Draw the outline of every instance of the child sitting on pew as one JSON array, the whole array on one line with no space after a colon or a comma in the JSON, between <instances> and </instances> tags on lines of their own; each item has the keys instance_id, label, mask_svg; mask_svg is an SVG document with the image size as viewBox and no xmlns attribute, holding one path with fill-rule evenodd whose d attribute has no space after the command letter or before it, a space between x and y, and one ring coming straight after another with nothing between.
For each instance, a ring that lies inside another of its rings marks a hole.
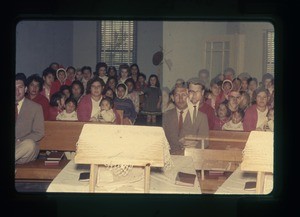
<instances>
[{"instance_id":1,"label":"child sitting on pew","mask_svg":"<svg viewBox=\"0 0 300 217\"><path fill-rule=\"evenodd\" d=\"M238 110L232 113L232 115L231 120L227 122L223 125L222 130L237 131L244 131L243 127L243 123L242 123L244 115L244 111L242 109L238 109Z\"/></svg>"},{"instance_id":2,"label":"child sitting on pew","mask_svg":"<svg viewBox=\"0 0 300 217\"><path fill-rule=\"evenodd\" d=\"M78 121L76 109L77 107L77 102L74 98L70 97L65 101L65 108L62 112L57 115L56 120L71 121Z\"/></svg>"},{"instance_id":3,"label":"child sitting on pew","mask_svg":"<svg viewBox=\"0 0 300 217\"><path fill-rule=\"evenodd\" d=\"M112 123L115 121L116 117L116 116L113 110L113 100L109 97L105 97L107 98L103 98L100 102L100 111L94 115L91 119L93 120L91 121L96 121L104 123Z\"/></svg>"}]
</instances>

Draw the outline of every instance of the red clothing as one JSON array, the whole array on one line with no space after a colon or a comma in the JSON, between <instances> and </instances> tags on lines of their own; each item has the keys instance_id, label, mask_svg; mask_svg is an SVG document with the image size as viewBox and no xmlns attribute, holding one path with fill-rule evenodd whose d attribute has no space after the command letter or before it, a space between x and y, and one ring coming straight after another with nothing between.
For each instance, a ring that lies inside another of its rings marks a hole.
<instances>
[{"instance_id":1,"label":"red clothing","mask_svg":"<svg viewBox=\"0 0 300 217\"><path fill-rule=\"evenodd\" d=\"M58 114L62 112L62 111L58 109L58 107L53 106L49 106L48 121L56 121L56 118Z\"/></svg>"},{"instance_id":2,"label":"red clothing","mask_svg":"<svg viewBox=\"0 0 300 217\"><path fill-rule=\"evenodd\" d=\"M89 121L91 117L92 110L92 106L91 95L89 94L84 96L83 96L80 101L77 108L77 112L78 120L81 121Z\"/></svg>"},{"instance_id":3,"label":"red clothing","mask_svg":"<svg viewBox=\"0 0 300 217\"><path fill-rule=\"evenodd\" d=\"M89 95L84 95L81 99L78 105L77 110L77 116L79 121L90 121L92 110L92 103L91 94L87 94ZM121 122L120 116L118 114L115 110L116 109L113 109L116 116L115 124L120 124Z\"/></svg>"},{"instance_id":4,"label":"red clothing","mask_svg":"<svg viewBox=\"0 0 300 217\"><path fill-rule=\"evenodd\" d=\"M209 105L207 103L203 103L199 108L199 112L200 111L206 114L207 116L209 128L209 130L212 130L214 128L214 124L215 118L216 118L214 109Z\"/></svg>"},{"instance_id":5,"label":"red clothing","mask_svg":"<svg viewBox=\"0 0 300 217\"><path fill-rule=\"evenodd\" d=\"M44 119L45 121L48 120L49 112L49 107L50 107L48 99L44 96L40 94L38 94L34 99L30 99L30 98L31 97L27 96L28 99L32 100L32 101L37 103L41 105L43 110Z\"/></svg>"},{"instance_id":6,"label":"red clothing","mask_svg":"<svg viewBox=\"0 0 300 217\"><path fill-rule=\"evenodd\" d=\"M229 121L229 120L227 117L225 120L221 120L219 117L215 117L213 130L222 130L222 128L225 123Z\"/></svg>"},{"instance_id":7,"label":"red clothing","mask_svg":"<svg viewBox=\"0 0 300 217\"><path fill-rule=\"evenodd\" d=\"M251 131L256 129L256 125L258 120L257 105L255 104L247 108L243 121L243 125L244 131Z\"/></svg>"},{"instance_id":8,"label":"red clothing","mask_svg":"<svg viewBox=\"0 0 300 217\"><path fill-rule=\"evenodd\" d=\"M212 100L210 99L208 99L204 102L211 106L215 111L221 103L225 100L225 98L222 92L216 97L215 101L215 105L212 105Z\"/></svg>"},{"instance_id":9,"label":"red clothing","mask_svg":"<svg viewBox=\"0 0 300 217\"><path fill-rule=\"evenodd\" d=\"M72 82L68 79L67 78L64 82L60 83L62 82L60 81L58 79L54 81L51 86L50 92L50 96L55 93L59 91L61 86L64 85L66 85L71 86Z\"/></svg>"}]
</instances>

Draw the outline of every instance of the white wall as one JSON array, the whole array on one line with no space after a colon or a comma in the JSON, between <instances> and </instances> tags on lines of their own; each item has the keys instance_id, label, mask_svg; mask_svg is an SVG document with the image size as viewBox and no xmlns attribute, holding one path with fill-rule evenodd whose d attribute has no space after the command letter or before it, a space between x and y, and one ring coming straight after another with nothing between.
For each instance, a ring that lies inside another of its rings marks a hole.
<instances>
[{"instance_id":1,"label":"white wall","mask_svg":"<svg viewBox=\"0 0 300 217\"><path fill-rule=\"evenodd\" d=\"M263 33L268 29L274 29L272 24L270 23L264 22L258 23L260 22L250 22L248 23L244 22L240 24L240 32L245 35L245 45L244 70L249 73L260 81L264 72L263 71Z\"/></svg>"},{"instance_id":2,"label":"white wall","mask_svg":"<svg viewBox=\"0 0 300 217\"><path fill-rule=\"evenodd\" d=\"M97 21L73 21L73 56L72 54L73 60L73 64L75 68L80 68L84 66L90 66L94 72L97 62Z\"/></svg>"},{"instance_id":3,"label":"white wall","mask_svg":"<svg viewBox=\"0 0 300 217\"><path fill-rule=\"evenodd\" d=\"M22 21L17 24L16 29L16 73L23 72L27 76L36 73L42 75L42 71L52 62L57 62L61 64L65 67L72 64L72 52L73 30L72 21Z\"/></svg>"},{"instance_id":4,"label":"white wall","mask_svg":"<svg viewBox=\"0 0 300 217\"><path fill-rule=\"evenodd\" d=\"M181 78L187 80L192 77L198 76L198 71L204 68L205 66L203 62L204 48L204 39L210 35L226 34L226 22L163 22L163 42L164 48L166 52L170 52L165 57L166 60L170 60L172 64L171 71L168 67L164 62L163 69L163 86L168 86L166 87L172 88L177 78Z\"/></svg>"},{"instance_id":5,"label":"white wall","mask_svg":"<svg viewBox=\"0 0 300 217\"><path fill-rule=\"evenodd\" d=\"M154 66L152 62L152 58L154 53L161 50L160 47L164 46L163 45L163 22L161 21L138 21L137 24L137 64L139 65L140 71L147 75L147 80L151 74L156 73L162 69L158 66Z\"/></svg>"}]
</instances>

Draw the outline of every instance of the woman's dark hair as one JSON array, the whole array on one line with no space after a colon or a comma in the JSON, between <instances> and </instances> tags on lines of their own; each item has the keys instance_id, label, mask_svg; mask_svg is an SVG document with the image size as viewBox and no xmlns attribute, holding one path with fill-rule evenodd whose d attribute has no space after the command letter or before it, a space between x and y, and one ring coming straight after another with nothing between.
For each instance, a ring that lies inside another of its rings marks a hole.
<instances>
[{"instance_id":1,"label":"woman's dark hair","mask_svg":"<svg viewBox=\"0 0 300 217\"><path fill-rule=\"evenodd\" d=\"M48 67L45 69L44 70L42 74L42 77L46 77L48 74L52 74L55 78L56 76L56 71L50 67Z\"/></svg>"},{"instance_id":2,"label":"woman's dark hair","mask_svg":"<svg viewBox=\"0 0 300 217\"><path fill-rule=\"evenodd\" d=\"M138 79L141 75L144 79L145 81L146 79L146 75L144 73L140 73L138 76Z\"/></svg>"},{"instance_id":3,"label":"woman's dark hair","mask_svg":"<svg viewBox=\"0 0 300 217\"><path fill-rule=\"evenodd\" d=\"M150 81L150 79L154 77L155 79L156 77L156 81L157 80L155 85L156 87L160 87L160 83L157 75L153 74L152 74L149 76L148 83L149 88L151 86Z\"/></svg>"},{"instance_id":4,"label":"woman's dark hair","mask_svg":"<svg viewBox=\"0 0 300 217\"><path fill-rule=\"evenodd\" d=\"M66 70L67 72L69 69L73 69L75 73L76 71L75 67L72 66L68 66Z\"/></svg>"},{"instance_id":5,"label":"woman's dark hair","mask_svg":"<svg viewBox=\"0 0 300 217\"><path fill-rule=\"evenodd\" d=\"M98 62L96 65L95 69L95 73L98 77L99 75L99 70L101 67L105 67L106 74L107 72L107 64L104 62Z\"/></svg>"},{"instance_id":6,"label":"woman's dark hair","mask_svg":"<svg viewBox=\"0 0 300 217\"><path fill-rule=\"evenodd\" d=\"M60 88L60 92L64 93L63 92L64 90L68 90L70 93L71 95L71 89L69 85L62 85Z\"/></svg>"},{"instance_id":7,"label":"woman's dark hair","mask_svg":"<svg viewBox=\"0 0 300 217\"><path fill-rule=\"evenodd\" d=\"M112 91L113 95L113 99L115 99L116 95L116 93L109 87L107 87L103 90L102 95L106 96L107 91L110 91L108 90Z\"/></svg>"},{"instance_id":8,"label":"woman's dark hair","mask_svg":"<svg viewBox=\"0 0 300 217\"><path fill-rule=\"evenodd\" d=\"M121 64L119 67L119 75L121 78L121 73L122 69L126 69L128 71L128 75L129 77L130 69L128 64Z\"/></svg>"},{"instance_id":9,"label":"woman's dark hair","mask_svg":"<svg viewBox=\"0 0 300 217\"><path fill-rule=\"evenodd\" d=\"M90 66L84 66L81 68L82 74L84 71L85 70L91 71L90 72L92 75L92 70Z\"/></svg>"},{"instance_id":10,"label":"woman's dark hair","mask_svg":"<svg viewBox=\"0 0 300 217\"><path fill-rule=\"evenodd\" d=\"M134 79L133 78L129 78L127 79L126 79L125 83L128 87L127 83L130 83L130 81L133 85L133 89L135 89L136 88Z\"/></svg>"},{"instance_id":11,"label":"woman's dark hair","mask_svg":"<svg viewBox=\"0 0 300 217\"><path fill-rule=\"evenodd\" d=\"M109 84L110 80L114 80L115 82L116 87L118 83L118 82L117 78L113 76L112 77L108 77L106 84L105 85L107 89L109 86Z\"/></svg>"},{"instance_id":12,"label":"woman's dark hair","mask_svg":"<svg viewBox=\"0 0 300 217\"><path fill-rule=\"evenodd\" d=\"M248 85L249 85L251 81L257 82L256 83L258 86L258 82L256 78L254 77L252 77L247 80Z\"/></svg>"},{"instance_id":13,"label":"woman's dark hair","mask_svg":"<svg viewBox=\"0 0 300 217\"><path fill-rule=\"evenodd\" d=\"M75 110L77 107L77 103L76 99L72 98L74 97L70 97L66 99L65 104L65 105L69 103L70 102L72 102L75 106Z\"/></svg>"},{"instance_id":14,"label":"woman's dark hair","mask_svg":"<svg viewBox=\"0 0 300 217\"><path fill-rule=\"evenodd\" d=\"M71 96L72 94L72 90L73 86L78 85L80 88L81 89L80 94L83 95L84 91L84 87L82 82L78 80L74 80L71 85L70 90L71 88Z\"/></svg>"},{"instance_id":15,"label":"woman's dark hair","mask_svg":"<svg viewBox=\"0 0 300 217\"><path fill-rule=\"evenodd\" d=\"M115 73L114 77L117 77L118 75L117 70L115 66L109 66L107 70L107 73L112 69ZM110 76L110 75L109 74L109 76Z\"/></svg>"},{"instance_id":16,"label":"woman's dark hair","mask_svg":"<svg viewBox=\"0 0 300 217\"><path fill-rule=\"evenodd\" d=\"M33 81L38 82L39 86L39 91L40 93L43 89L43 82L44 82L42 78L37 74L33 74L29 76L26 81L26 86L28 87Z\"/></svg>"},{"instance_id":17,"label":"woman's dark hair","mask_svg":"<svg viewBox=\"0 0 300 217\"><path fill-rule=\"evenodd\" d=\"M58 106L58 105L57 101L63 98L64 96L64 94L59 91L51 95L49 104L51 105L49 106Z\"/></svg>"},{"instance_id":18,"label":"woman's dark hair","mask_svg":"<svg viewBox=\"0 0 300 217\"><path fill-rule=\"evenodd\" d=\"M94 77L88 81L86 90L86 94L90 94L91 92L91 85L96 82L99 82L101 85L103 89L105 87L105 83L102 79L97 76L95 77Z\"/></svg>"},{"instance_id":19,"label":"woman's dark hair","mask_svg":"<svg viewBox=\"0 0 300 217\"><path fill-rule=\"evenodd\" d=\"M226 117L230 117L231 115L231 111L228 107L228 100L226 100L224 101L218 105L218 107L216 109L217 113L220 107L220 105L225 105L226 109L227 109L226 116Z\"/></svg>"},{"instance_id":20,"label":"woman's dark hair","mask_svg":"<svg viewBox=\"0 0 300 217\"><path fill-rule=\"evenodd\" d=\"M131 70L133 67L137 67L137 71L138 69L137 73L137 77L140 73L140 70L138 65L135 63L134 63L130 65L130 73L131 75Z\"/></svg>"},{"instance_id":21,"label":"woman's dark hair","mask_svg":"<svg viewBox=\"0 0 300 217\"><path fill-rule=\"evenodd\" d=\"M59 66L59 63L55 62L51 62L53 63L50 63L49 67L52 67L52 65L56 65Z\"/></svg>"}]
</instances>

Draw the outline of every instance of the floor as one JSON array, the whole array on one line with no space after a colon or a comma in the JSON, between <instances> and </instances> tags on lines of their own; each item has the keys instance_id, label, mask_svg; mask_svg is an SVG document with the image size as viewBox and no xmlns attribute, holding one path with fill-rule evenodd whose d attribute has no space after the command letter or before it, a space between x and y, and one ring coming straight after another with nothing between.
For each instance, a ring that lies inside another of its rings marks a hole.
<instances>
[{"instance_id":1,"label":"floor","mask_svg":"<svg viewBox=\"0 0 300 217\"><path fill-rule=\"evenodd\" d=\"M16 182L15 184L15 188L17 192L46 192L47 189L50 183L51 182L29 182L31 181L26 182L22 181L23 182ZM139 125L154 126L162 126L162 120L161 116L158 116L157 118L157 122L155 123L146 123L146 117L139 114L136 120L135 125Z\"/></svg>"}]
</instances>

